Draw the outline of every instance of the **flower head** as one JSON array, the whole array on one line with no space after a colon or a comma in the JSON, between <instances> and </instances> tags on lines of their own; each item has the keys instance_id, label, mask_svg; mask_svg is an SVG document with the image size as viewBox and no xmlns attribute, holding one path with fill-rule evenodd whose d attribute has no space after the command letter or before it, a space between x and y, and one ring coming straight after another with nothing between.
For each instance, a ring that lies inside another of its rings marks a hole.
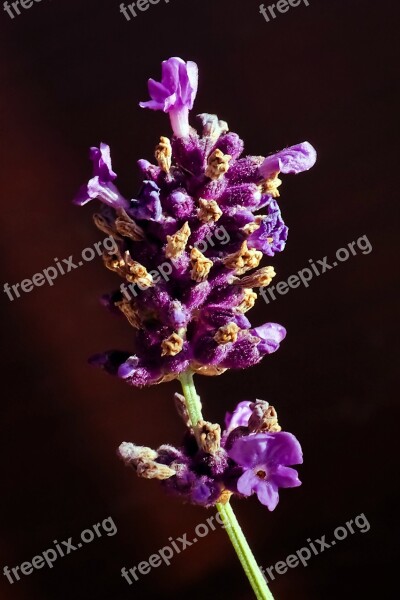
<instances>
[{"instance_id":1,"label":"flower head","mask_svg":"<svg viewBox=\"0 0 400 600\"><path fill-rule=\"evenodd\" d=\"M286 149L272 156L243 156L244 143L217 115L200 114L201 132L189 128L188 117L197 89L197 66L178 58L171 58L162 64L162 82L149 81L151 100L140 105L169 113L177 128L171 141L163 135L155 146L156 165L144 159L138 161L141 183L138 193L129 201L121 196L114 184L116 175L112 168L109 148L105 143L90 151L94 175L75 201L81 205L96 197L104 204L94 218L96 226L116 240L112 253L103 255L105 266L121 278L121 287L108 296L108 302L124 315L133 330L134 346L124 352L111 351L94 358L92 362L134 386L150 385L172 380L188 370L208 376L219 375L228 369L243 369L254 365L278 349L286 334L284 326L269 322L255 328L246 315L257 299L257 289L269 285L275 275L274 267L261 265L264 256L273 256L285 247L287 231L278 203L278 173L298 172L311 167L315 159L315 151L307 142Z\"/></svg>"},{"instance_id":2,"label":"flower head","mask_svg":"<svg viewBox=\"0 0 400 600\"><path fill-rule=\"evenodd\" d=\"M297 471L289 467L289 465L301 464L303 460L300 444L291 433L282 432L253 434L241 437L235 441L232 447L228 452L229 457L243 468L243 473L237 481L237 491L246 496L256 493L259 501L271 510L275 508L279 500L278 488L296 487L301 485Z\"/></svg>"}]
</instances>

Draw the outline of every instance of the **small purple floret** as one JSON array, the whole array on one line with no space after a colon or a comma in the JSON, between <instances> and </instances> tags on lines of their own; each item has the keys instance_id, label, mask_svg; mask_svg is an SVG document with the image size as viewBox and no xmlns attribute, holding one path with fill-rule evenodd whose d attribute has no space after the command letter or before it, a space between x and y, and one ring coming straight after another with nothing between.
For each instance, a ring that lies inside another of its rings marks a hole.
<instances>
[{"instance_id":1,"label":"small purple floret","mask_svg":"<svg viewBox=\"0 0 400 600\"><path fill-rule=\"evenodd\" d=\"M92 200L97 199L109 206L115 208L128 208L129 202L121 195L116 187L112 182L116 179L117 175L112 169L110 153L110 148L107 144L101 143L99 148L95 147L90 148L90 158L93 163L93 178L89 180L87 185L82 186L74 200L74 203L81 206Z\"/></svg>"},{"instance_id":2,"label":"small purple floret","mask_svg":"<svg viewBox=\"0 0 400 600\"><path fill-rule=\"evenodd\" d=\"M238 492L246 496L256 493L260 502L270 510L274 510L279 500L278 488L296 487L301 485L296 469L289 469L289 465L299 464L303 462L302 452L300 444L292 434L285 432L278 432L274 433L256 434L241 437L235 441L232 448L228 451L229 457L245 470L238 480L237 487Z\"/></svg>"},{"instance_id":3,"label":"small purple floret","mask_svg":"<svg viewBox=\"0 0 400 600\"><path fill-rule=\"evenodd\" d=\"M189 61L187 63L178 57L173 57L162 62L162 79L160 83L152 79L148 80L148 87L151 100L139 103L142 108L148 108L154 110L160 110L164 112L169 113L174 134L178 137L187 137L189 134L188 111L192 109L197 92L198 82L198 69L196 63Z\"/></svg>"}]
</instances>

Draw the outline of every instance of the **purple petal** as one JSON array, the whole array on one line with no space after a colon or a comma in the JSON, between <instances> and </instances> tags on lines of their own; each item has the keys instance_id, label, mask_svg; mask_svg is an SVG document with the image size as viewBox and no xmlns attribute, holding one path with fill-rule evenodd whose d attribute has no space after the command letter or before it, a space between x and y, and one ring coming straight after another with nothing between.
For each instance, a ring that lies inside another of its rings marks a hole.
<instances>
[{"instance_id":1,"label":"purple petal","mask_svg":"<svg viewBox=\"0 0 400 600\"><path fill-rule=\"evenodd\" d=\"M225 425L227 432L231 431L236 428L240 426L247 426L250 417L252 413L252 409L249 408L252 403L251 401L241 401L236 407L232 413L227 412L225 418Z\"/></svg>"},{"instance_id":2,"label":"purple petal","mask_svg":"<svg viewBox=\"0 0 400 600\"><path fill-rule=\"evenodd\" d=\"M258 499L262 504L266 506L271 512L275 509L279 501L279 495L277 487L272 483L268 481L259 481L256 491Z\"/></svg>"},{"instance_id":3,"label":"purple petal","mask_svg":"<svg viewBox=\"0 0 400 600\"><path fill-rule=\"evenodd\" d=\"M129 378L133 375L137 368L139 363L139 360L137 356L131 356L123 363L122 363L118 369L118 376L123 379Z\"/></svg>"},{"instance_id":4,"label":"purple petal","mask_svg":"<svg viewBox=\"0 0 400 600\"><path fill-rule=\"evenodd\" d=\"M246 496L250 496L257 488L259 484L260 480L255 474L252 470L247 470L241 476L237 482L237 486L238 492Z\"/></svg>"},{"instance_id":5,"label":"purple petal","mask_svg":"<svg viewBox=\"0 0 400 600\"><path fill-rule=\"evenodd\" d=\"M112 170L112 166L110 152L110 148L106 143L101 143L100 148L94 147L90 147L90 158L93 163L93 175L98 177L103 182L108 182L113 181L117 177L116 173Z\"/></svg>"},{"instance_id":6,"label":"purple petal","mask_svg":"<svg viewBox=\"0 0 400 600\"><path fill-rule=\"evenodd\" d=\"M256 434L236 439L232 447L228 452L229 457L239 465L246 468L251 469L257 465L266 464L268 436L272 434Z\"/></svg>"},{"instance_id":7,"label":"purple petal","mask_svg":"<svg viewBox=\"0 0 400 600\"><path fill-rule=\"evenodd\" d=\"M274 323L267 323L251 330L250 329L250 333L259 337L262 341L258 346L258 350L263 353L270 354L274 352L279 348L280 342L284 339L286 335L286 331L284 327L278 324Z\"/></svg>"},{"instance_id":8,"label":"purple petal","mask_svg":"<svg viewBox=\"0 0 400 600\"><path fill-rule=\"evenodd\" d=\"M192 109L197 92L198 80L198 69L195 63L190 61L186 63L181 59L176 56L162 62L162 79L160 83L152 79L148 80L148 88L151 99L150 101L140 103L140 107L156 110L161 110L165 112L183 108Z\"/></svg>"},{"instance_id":9,"label":"purple petal","mask_svg":"<svg viewBox=\"0 0 400 600\"><path fill-rule=\"evenodd\" d=\"M253 437L265 438L259 441L265 443L264 449L265 453L264 458L267 463L273 465L281 465L286 466L290 465L303 464L303 459L302 450L300 444L294 435L288 432L280 432L265 434L257 434Z\"/></svg>"},{"instance_id":10,"label":"purple petal","mask_svg":"<svg viewBox=\"0 0 400 600\"><path fill-rule=\"evenodd\" d=\"M312 145L307 142L303 142L303 143L290 147L270 156L266 157L259 169L260 174L264 179L268 179L273 173L281 172L285 174L296 174L310 169L315 164L317 155L315 150Z\"/></svg>"},{"instance_id":11,"label":"purple petal","mask_svg":"<svg viewBox=\"0 0 400 600\"><path fill-rule=\"evenodd\" d=\"M269 479L278 487L285 488L289 488L301 486L301 482L298 477L298 473L296 470L286 466L278 465L276 469L269 475Z\"/></svg>"}]
</instances>

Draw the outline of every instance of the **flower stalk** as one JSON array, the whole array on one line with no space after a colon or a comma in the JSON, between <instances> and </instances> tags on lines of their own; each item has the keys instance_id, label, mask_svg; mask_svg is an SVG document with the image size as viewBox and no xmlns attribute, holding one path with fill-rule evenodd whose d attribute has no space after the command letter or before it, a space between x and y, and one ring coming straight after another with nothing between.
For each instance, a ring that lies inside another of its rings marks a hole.
<instances>
[{"instance_id":1,"label":"flower stalk","mask_svg":"<svg viewBox=\"0 0 400 600\"><path fill-rule=\"evenodd\" d=\"M263 576L229 501L226 504L217 503L216 507L224 522L229 537L257 599L258 600L274 600L272 595ZM192 427L195 427L199 421L203 421L202 408L201 403L194 384L193 376L193 372L189 371L182 374L179 378L185 399L187 409Z\"/></svg>"}]
</instances>

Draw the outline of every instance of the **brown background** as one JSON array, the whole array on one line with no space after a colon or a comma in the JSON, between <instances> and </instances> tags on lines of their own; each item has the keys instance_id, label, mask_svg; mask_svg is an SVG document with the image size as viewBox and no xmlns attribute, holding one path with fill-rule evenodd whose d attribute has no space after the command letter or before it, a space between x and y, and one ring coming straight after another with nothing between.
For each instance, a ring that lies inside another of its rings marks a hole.
<instances>
[{"instance_id":1,"label":"brown background","mask_svg":"<svg viewBox=\"0 0 400 600\"><path fill-rule=\"evenodd\" d=\"M280 206L290 230L288 249L272 261L281 280L354 240L367 234L374 252L354 258L267 306L261 299L250 315L255 325L269 320L283 323L290 332L280 351L252 370L197 381L209 419L220 419L237 401L259 397L275 403L284 426L302 441L305 455L301 489L283 493L277 511L270 513L253 499L234 505L261 565L268 567L304 545L307 538L318 538L363 512L372 526L368 534L357 533L311 561L307 568L297 567L271 584L278 600L357 598L377 590L379 599L396 596L389 582L391 550L396 542L394 524L398 463L388 464L397 456L398 420L394 403L395 366L394 322L398 232L392 212L397 203L398 146L394 144L396 56L398 1L310 1L267 24L258 12L258 1L175 0L152 7L128 23L120 13L118 0L43 0L12 21L3 10L0 15L1 133L1 282L17 283L50 265L55 257L79 256L83 249L102 239L91 224L92 207L78 209L69 203L81 183L91 174L86 149L102 140L110 144L121 191L134 196L137 183L136 159L151 156L159 134L170 134L166 116L138 109L138 101L147 99L146 78L160 75L160 61L176 54L199 63L200 89L194 110L215 112L245 139L248 154L267 153L307 139L319 150L318 165L307 174L285 179ZM96 298L116 285L116 279L96 260L57 280L53 287L40 287L12 302L2 293L3 323L1 449L1 568L22 563L52 546L52 540L65 540L111 515L119 534L99 540L12 585L0 574L2 600L93 600L143 598L213 598L251 599L251 593L224 532L218 531L129 587L119 574L122 567L132 567L184 532L193 537L194 527L212 514L163 496L157 483L139 480L115 458L115 449L123 439L155 447L164 442L179 444L182 428L170 402L176 383L136 391L86 365L87 355L112 347L128 348L131 333L126 323L105 313Z\"/></svg>"}]
</instances>

